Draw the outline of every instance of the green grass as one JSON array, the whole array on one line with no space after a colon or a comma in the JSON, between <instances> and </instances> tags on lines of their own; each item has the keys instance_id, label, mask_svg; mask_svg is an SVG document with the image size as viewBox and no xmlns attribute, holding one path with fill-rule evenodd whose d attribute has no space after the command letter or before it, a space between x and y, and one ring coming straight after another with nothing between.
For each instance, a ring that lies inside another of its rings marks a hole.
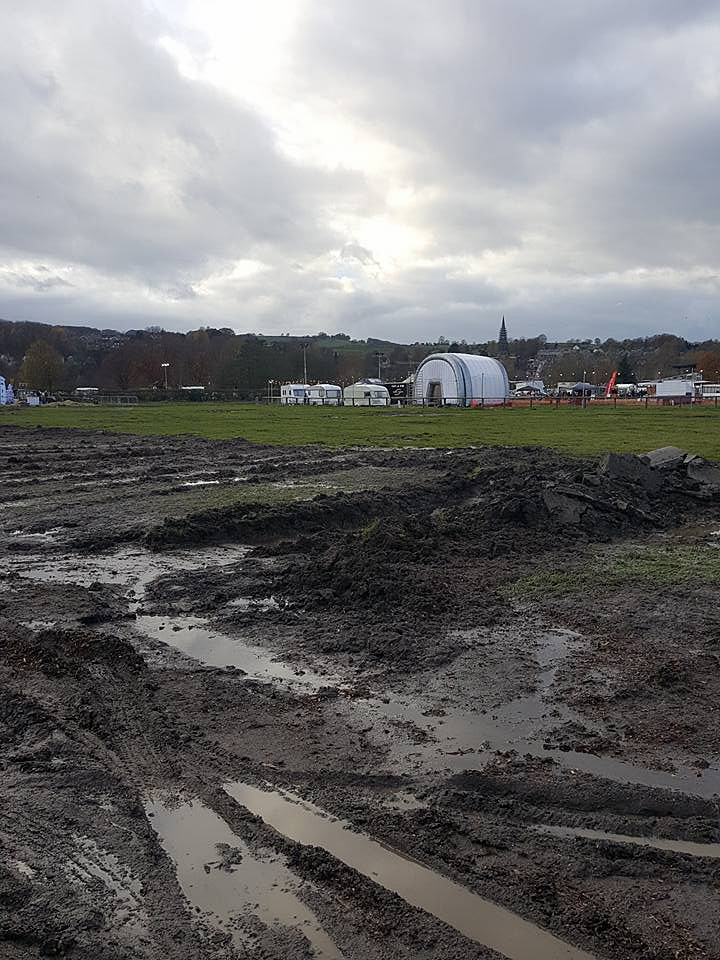
<instances>
[{"instance_id":1,"label":"green grass","mask_svg":"<svg viewBox=\"0 0 720 960\"><path fill-rule=\"evenodd\" d=\"M542 445L573 454L593 454L609 450L641 452L669 443L720 461L720 409L709 407L633 407L509 409L462 409L287 407L246 404L199 403L195 404L157 404L121 408L100 406L52 406L44 408L0 408L0 425L99 428L135 435L195 435L217 439L243 437L254 442L276 444L303 444L456 447L487 444Z\"/></svg>"},{"instance_id":2,"label":"green grass","mask_svg":"<svg viewBox=\"0 0 720 960\"><path fill-rule=\"evenodd\" d=\"M525 601L582 594L602 588L610 589L623 585L637 584L655 588L676 586L680 584L720 584L720 549L712 546L680 546L650 547L594 556L580 568L544 571L516 580L505 592L511 597Z\"/></svg>"}]
</instances>

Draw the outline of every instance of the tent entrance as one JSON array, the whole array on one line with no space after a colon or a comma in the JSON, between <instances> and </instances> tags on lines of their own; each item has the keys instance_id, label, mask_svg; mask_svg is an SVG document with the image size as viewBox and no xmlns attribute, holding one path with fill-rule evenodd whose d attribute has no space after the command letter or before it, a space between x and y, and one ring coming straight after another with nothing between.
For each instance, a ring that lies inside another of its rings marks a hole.
<instances>
[{"instance_id":1,"label":"tent entrance","mask_svg":"<svg viewBox=\"0 0 720 960\"><path fill-rule=\"evenodd\" d=\"M441 381L429 381L427 388L427 393L426 397L428 404L441 405L443 401L442 385Z\"/></svg>"}]
</instances>

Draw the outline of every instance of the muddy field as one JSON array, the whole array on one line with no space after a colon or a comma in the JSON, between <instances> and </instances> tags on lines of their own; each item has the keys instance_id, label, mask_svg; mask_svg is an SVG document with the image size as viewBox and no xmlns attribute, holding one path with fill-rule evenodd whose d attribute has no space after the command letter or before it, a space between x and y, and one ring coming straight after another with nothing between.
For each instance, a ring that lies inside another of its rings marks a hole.
<instances>
[{"instance_id":1,"label":"muddy field","mask_svg":"<svg viewBox=\"0 0 720 960\"><path fill-rule=\"evenodd\" d=\"M720 468L679 452L573 460L539 449L379 450L265 447L185 438L139 439L101 433L7 427L0 436L0 958L11 960L48 956L126 960L508 958L515 960L690 960L720 957Z\"/></svg>"}]
</instances>

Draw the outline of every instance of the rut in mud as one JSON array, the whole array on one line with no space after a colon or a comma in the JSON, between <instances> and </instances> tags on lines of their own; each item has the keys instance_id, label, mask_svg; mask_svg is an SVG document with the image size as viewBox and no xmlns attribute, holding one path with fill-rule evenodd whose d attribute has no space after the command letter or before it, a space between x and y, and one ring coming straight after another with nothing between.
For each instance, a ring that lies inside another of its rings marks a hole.
<instances>
[{"instance_id":1,"label":"rut in mud","mask_svg":"<svg viewBox=\"0 0 720 960\"><path fill-rule=\"evenodd\" d=\"M651 460L628 456L573 460L542 450L481 449L460 451L298 450L172 438L157 441L86 432L7 429L0 433L0 465L4 470L0 596L0 953L14 960L44 955L125 960L338 957L378 960L425 956L455 958L556 956L662 960L718 957L718 906L720 619L714 599L720 579L720 479L716 466L670 451Z\"/></svg>"}]
</instances>

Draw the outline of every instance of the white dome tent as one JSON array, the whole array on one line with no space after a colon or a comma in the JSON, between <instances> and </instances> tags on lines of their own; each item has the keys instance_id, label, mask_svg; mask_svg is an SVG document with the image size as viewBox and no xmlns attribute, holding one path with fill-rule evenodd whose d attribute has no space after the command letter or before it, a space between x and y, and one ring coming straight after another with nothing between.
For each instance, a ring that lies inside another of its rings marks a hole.
<instances>
[{"instance_id":1,"label":"white dome tent","mask_svg":"<svg viewBox=\"0 0 720 960\"><path fill-rule=\"evenodd\" d=\"M416 403L468 406L503 404L509 396L509 383L506 370L498 360L485 356L455 353L436 353L425 358L417 369L414 386L414 399Z\"/></svg>"}]
</instances>

